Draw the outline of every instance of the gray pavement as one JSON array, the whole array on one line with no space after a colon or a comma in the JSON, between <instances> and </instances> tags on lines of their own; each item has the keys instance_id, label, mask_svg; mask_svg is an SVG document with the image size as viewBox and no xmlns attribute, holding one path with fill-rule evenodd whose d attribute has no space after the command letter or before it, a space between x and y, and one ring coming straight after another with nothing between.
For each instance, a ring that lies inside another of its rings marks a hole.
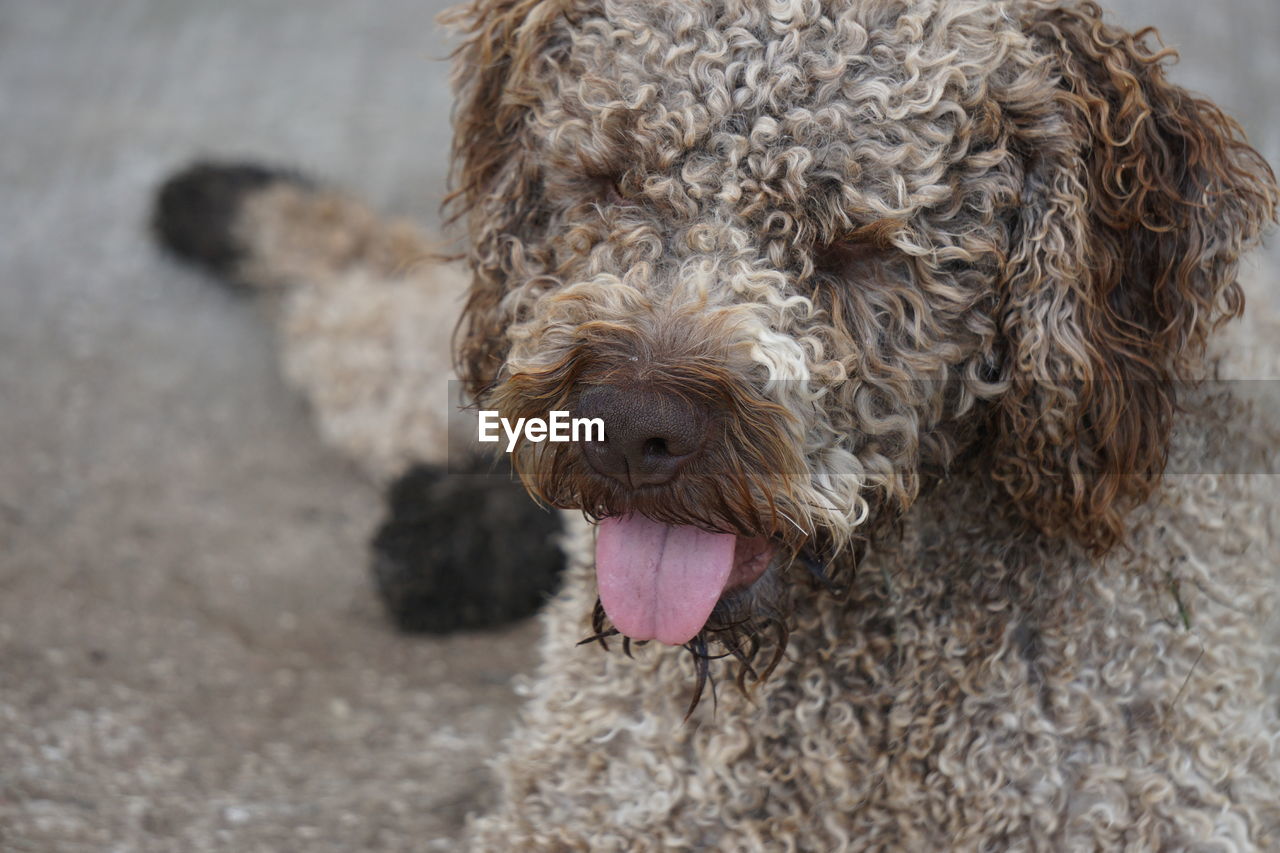
<instances>
[{"instance_id":1,"label":"gray pavement","mask_svg":"<svg viewBox=\"0 0 1280 853\"><path fill-rule=\"evenodd\" d=\"M451 850L465 814L493 797L483 760L509 725L515 702L511 678L531 667L532 625L493 635L430 640L400 638L385 626L366 580L364 543L380 511L380 496L353 466L319 444L302 403L278 378L270 326L250 303L159 257L144 235L149 193L166 171L200 153L288 162L352 189L383 209L434 223L445 170L449 101L434 2L119 0L0 0L0 851ZM1216 98L1238 115L1271 161L1280 163L1280 4L1272 0L1115 0L1122 21L1162 23L1167 42L1185 51L1175 78Z\"/></svg>"}]
</instances>

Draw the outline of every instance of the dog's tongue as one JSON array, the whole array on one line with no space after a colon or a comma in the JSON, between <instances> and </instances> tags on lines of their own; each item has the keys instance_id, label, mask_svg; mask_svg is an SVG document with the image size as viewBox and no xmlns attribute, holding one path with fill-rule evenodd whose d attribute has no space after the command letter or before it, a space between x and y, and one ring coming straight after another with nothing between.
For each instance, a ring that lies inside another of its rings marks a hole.
<instances>
[{"instance_id":1,"label":"dog's tongue","mask_svg":"<svg viewBox=\"0 0 1280 853\"><path fill-rule=\"evenodd\" d=\"M734 563L736 535L708 533L695 527L666 525L635 514L604 519L599 526L596 550L597 583L601 602L612 623L623 634L638 641L654 638L668 645L682 645L694 637L703 627L729 579Z\"/></svg>"}]
</instances>

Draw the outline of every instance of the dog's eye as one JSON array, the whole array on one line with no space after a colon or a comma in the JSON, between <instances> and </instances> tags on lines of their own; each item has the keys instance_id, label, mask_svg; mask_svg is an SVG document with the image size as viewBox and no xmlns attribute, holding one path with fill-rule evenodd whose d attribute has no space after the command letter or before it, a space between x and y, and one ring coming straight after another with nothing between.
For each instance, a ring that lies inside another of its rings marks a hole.
<instances>
[{"instance_id":1,"label":"dog's eye","mask_svg":"<svg viewBox=\"0 0 1280 853\"><path fill-rule=\"evenodd\" d=\"M596 202L608 206L628 203L629 197L625 184L625 173L587 171L586 176L590 182L584 189L590 194Z\"/></svg>"},{"instance_id":2,"label":"dog's eye","mask_svg":"<svg viewBox=\"0 0 1280 853\"><path fill-rule=\"evenodd\" d=\"M843 239L819 247L815 250L813 261L815 271L835 274L839 274L864 261L873 259L884 252L884 249L864 242Z\"/></svg>"},{"instance_id":3,"label":"dog's eye","mask_svg":"<svg viewBox=\"0 0 1280 853\"><path fill-rule=\"evenodd\" d=\"M840 275L861 264L881 258L888 254L893 248L893 236L901 227L901 223L893 220L880 220L858 228L827 243L814 247L813 264L816 272Z\"/></svg>"},{"instance_id":4,"label":"dog's eye","mask_svg":"<svg viewBox=\"0 0 1280 853\"><path fill-rule=\"evenodd\" d=\"M622 176L603 176L598 179L602 187L603 194L606 202L611 205L626 204L628 201L627 194L624 189Z\"/></svg>"}]
</instances>

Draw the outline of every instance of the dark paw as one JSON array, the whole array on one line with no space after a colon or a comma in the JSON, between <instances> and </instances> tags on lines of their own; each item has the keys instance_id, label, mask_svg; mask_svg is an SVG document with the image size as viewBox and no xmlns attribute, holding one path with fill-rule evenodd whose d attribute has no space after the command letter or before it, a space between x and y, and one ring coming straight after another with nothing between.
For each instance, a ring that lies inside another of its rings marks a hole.
<instances>
[{"instance_id":1,"label":"dark paw","mask_svg":"<svg viewBox=\"0 0 1280 853\"><path fill-rule=\"evenodd\" d=\"M277 181L307 184L305 180L292 172L250 164L196 163L168 178L157 192L151 223L153 231L162 244L182 259L201 266L223 277L234 277L237 265L244 259L244 247L237 241L235 223L242 205L249 195Z\"/></svg>"},{"instance_id":2,"label":"dark paw","mask_svg":"<svg viewBox=\"0 0 1280 853\"><path fill-rule=\"evenodd\" d=\"M497 626L532 615L555 589L565 558L556 540L561 528L558 514L539 508L505 472L486 473L491 461L478 462L472 474L447 473L438 467L418 466L405 473L389 490L389 515L373 538L373 576L380 595L396 625L404 631L438 633Z\"/></svg>"}]
</instances>

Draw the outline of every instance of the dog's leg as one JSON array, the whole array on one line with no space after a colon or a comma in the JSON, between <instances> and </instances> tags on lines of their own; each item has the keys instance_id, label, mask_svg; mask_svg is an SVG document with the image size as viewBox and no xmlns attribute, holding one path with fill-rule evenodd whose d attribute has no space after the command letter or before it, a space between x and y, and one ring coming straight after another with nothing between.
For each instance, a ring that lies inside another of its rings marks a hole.
<instances>
[{"instance_id":1,"label":"dog's leg","mask_svg":"<svg viewBox=\"0 0 1280 853\"><path fill-rule=\"evenodd\" d=\"M439 259L434 241L410 223L380 218L361 203L290 172L249 165L198 164L171 177L158 192L153 219L154 233L174 253L241 287L266 292L279 325L285 374L309 399L323 437L388 486L388 514L373 541L374 580L396 623L407 630L441 631L497 624L532 613L555 583L562 560L554 540L559 518L537 508L507 475L471 458L462 441L450 451L450 419L458 416L459 401L451 385L450 334L468 283L462 269Z\"/></svg>"}]
</instances>

